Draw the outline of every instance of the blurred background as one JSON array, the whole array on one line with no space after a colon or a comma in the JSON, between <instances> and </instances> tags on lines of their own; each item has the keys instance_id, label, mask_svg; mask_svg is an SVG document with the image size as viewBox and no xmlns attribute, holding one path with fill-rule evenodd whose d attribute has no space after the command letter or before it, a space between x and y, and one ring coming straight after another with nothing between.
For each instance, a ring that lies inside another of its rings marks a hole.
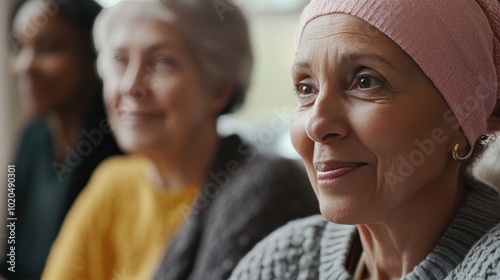
<instances>
[{"instance_id":1,"label":"blurred background","mask_svg":"<svg viewBox=\"0 0 500 280\"><path fill-rule=\"evenodd\" d=\"M276 151L284 156L293 158L297 157L290 143L288 135L290 119L296 104L290 73L294 57L295 43L294 38L299 16L302 9L308 1L304 0L254 0L250 1L236 0L214 0L214 4L218 1L238 5L245 10L250 24L255 62L253 74L253 82L244 107L237 113L221 119L219 126L221 134L237 132L250 141L255 143L258 149L265 151ZM16 92L15 80L10 71L12 55L9 45L8 22L11 16L11 11L17 0L0 0L0 36L4 39L0 45L0 130L2 135L0 139L0 179L6 183L7 165L11 163L17 145L16 141L26 120L23 110ZM7 185L2 183L0 193L0 219L5 220L6 190L2 189ZM104 7L109 7L116 4L121 0L96 0ZM1 228L0 235L5 229Z\"/></svg>"}]
</instances>

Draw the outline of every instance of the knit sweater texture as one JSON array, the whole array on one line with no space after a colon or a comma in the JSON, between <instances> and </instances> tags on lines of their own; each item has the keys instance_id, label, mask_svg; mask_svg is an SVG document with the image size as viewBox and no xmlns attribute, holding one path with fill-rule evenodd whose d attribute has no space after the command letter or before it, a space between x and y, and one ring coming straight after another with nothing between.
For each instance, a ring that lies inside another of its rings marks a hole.
<instances>
[{"instance_id":1,"label":"knit sweater texture","mask_svg":"<svg viewBox=\"0 0 500 280\"><path fill-rule=\"evenodd\" d=\"M177 189L161 189L152 185L148 179L149 161L140 155L115 156L106 160L97 168L88 184L73 205L66 218L58 236L52 247L43 272L42 280L106 280L151 279L165 246L183 223L185 216L184 209L188 209L196 198L199 186L195 184L183 186Z\"/></svg>"},{"instance_id":2,"label":"knit sweater texture","mask_svg":"<svg viewBox=\"0 0 500 280\"><path fill-rule=\"evenodd\" d=\"M261 240L278 228L290 221L319 213L319 206L304 169L302 163L270 155L264 155L254 146L248 145L237 136L230 136L222 140L218 154L190 214L168 246L154 277L155 280L217 280L228 279L238 262Z\"/></svg>"},{"instance_id":3,"label":"knit sweater texture","mask_svg":"<svg viewBox=\"0 0 500 280\"><path fill-rule=\"evenodd\" d=\"M347 258L354 240L358 233L355 226L334 224L319 215L291 222L279 229L257 245L238 265L230 279L240 280L257 279L263 280L272 279L322 280L351 279L352 275L346 270ZM462 207L452 222L429 255L409 274L402 278L406 280L429 279L500 279L500 195L491 188L475 181L467 180L467 194Z\"/></svg>"}]
</instances>

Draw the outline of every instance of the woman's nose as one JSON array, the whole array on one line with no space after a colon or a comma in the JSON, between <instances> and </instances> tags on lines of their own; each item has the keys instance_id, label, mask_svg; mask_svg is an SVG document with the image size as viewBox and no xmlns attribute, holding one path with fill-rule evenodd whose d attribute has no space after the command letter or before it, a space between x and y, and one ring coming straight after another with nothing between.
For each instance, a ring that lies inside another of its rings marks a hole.
<instances>
[{"instance_id":1,"label":"woman's nose","mask_svg":"<svg viewBox=\"0 0 500 280\"><path fill-rule=\"evenodd\" d=\"M331 91L324 91L319 93L311 109L310 114L307 119L305 125L305 130L309 138L315 142L320 143L326 143L334 139L341 139L347 136L349 132L348 118L346 112L346 106L342 98L335 94Z\"/></svg>"},{"instance_id":2,"label":"woman's nose","mask_svg":"<svg viewBox=\"0 0 500 280\"><path fill-rule=\"evenodd\" d=\"M129 64L127 68L125 73L122 78L118 89L119 93L124 96L129 96L133 98L137 101L142 101L147 97L148 93L148 89L144 83L145 79L146 71L140 67L142 65L134 64Z\"/></svg>"}]
</instances>

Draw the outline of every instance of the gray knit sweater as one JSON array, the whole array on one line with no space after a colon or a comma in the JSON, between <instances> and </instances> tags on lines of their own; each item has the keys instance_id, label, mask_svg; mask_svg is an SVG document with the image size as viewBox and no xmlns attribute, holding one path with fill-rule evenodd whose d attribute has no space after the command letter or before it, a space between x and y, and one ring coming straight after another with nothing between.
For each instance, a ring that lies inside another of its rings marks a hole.
<instances>
[{"instance_id":1,"label":"gray knit sweater","mask_svg":"<svg viewBox=\"0 0 500 280\"><path fill-rule=\"evenodd\" d=\"M278 228L295 219L306 217L319 213L318 202L302 166L292 161L274 156L261 154L255 147L247 145L238 137L233 135L223 139L208 177L194 205L190 215L180 228L170 243L164 255L153 279L158 280L221 280L229 278L235 266L258 242Z\"/></svg>"},{"instance_id":2,"label":"gray knit sweater","mask_svg":"<svg viewBox=\"0 0 500 280\"><path fill-rule=\"evenodd\" d=\"M264 240L255 246L253 250L241 260L230 279L240 280L255 279L284 279L313 280L351 279L352 275L345 269L348 253L356 235L356 226L339 225L326 221L322 216L318 215L292 222L274 232ZM431 253L408 275L403 279L500 279L500 197L497 192L478 182L468 180L467 194L463 205L458 214Z\"/></svg>"}]
</instances>

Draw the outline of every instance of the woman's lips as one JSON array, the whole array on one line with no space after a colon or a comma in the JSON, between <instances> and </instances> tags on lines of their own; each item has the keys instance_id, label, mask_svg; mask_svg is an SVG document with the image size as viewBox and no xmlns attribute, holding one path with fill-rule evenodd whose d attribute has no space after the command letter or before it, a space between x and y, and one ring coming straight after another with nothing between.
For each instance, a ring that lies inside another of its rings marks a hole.
<instances>
[{"instance_id":1,"label":"woman's lips","mask_svg":"<svg viewBox=\"0 0 500 280\"><path fill-rule=\"evenodd\" d=\"M159 118L163 117L163 113L157 112L150 112L128 111L121 111L120 113L119 111L120 118L124 121L130 122L136 124L148 123L148 122L159 119Z\"/></svg>"},{"instance_id":2,"label":"woman's lips","mask_svg":"<svg viewBox=\"0 0 500 280\"><path fill-rule=\"evenodd\" d=\"M324 162L319 162L315 163L315 167L317 172L317 181L335 181L357 169L367 164L366 163L352 162L328 161Z\"/></svg>"}]
</instances>

